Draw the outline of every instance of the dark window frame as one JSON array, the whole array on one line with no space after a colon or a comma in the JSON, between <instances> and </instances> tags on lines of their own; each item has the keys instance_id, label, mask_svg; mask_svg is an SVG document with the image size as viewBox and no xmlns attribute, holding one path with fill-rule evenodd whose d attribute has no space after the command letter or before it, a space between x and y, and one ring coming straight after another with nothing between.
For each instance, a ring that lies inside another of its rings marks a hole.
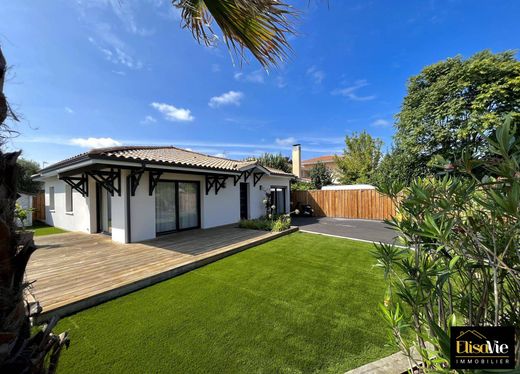
<instances>
[{"instance_id":1,"label":"dark window frame","mask_svg":"<svg viewBox=\"0 0 520 374\"><path fill-rule=\"evenodd\" d=\"M274 186L270 186L270 190L271 204L272 206L273 204L277 207L275 208L278 209L278 203L277 198L276 189L282 189L283 193L283 213L275 213L278 214L286 214L287 210L287 186L278 186L272 185Z\"/></svg>"},{"instance_id":2,"label":"dark window frame","mask_svg":"<svg viewBox=\"0 0 520 374\"><path fill-rule=\"evenodd\" d=\"M176 228L174 230L170 230L158 232L156 231L157 236L170 234L173 233L201 228L201 182L194 180L185 180L159 179L158 183L162 182L175 183L175 224ZM197 187L197 221L197 226L186 228L180 228L179 211L179 183L194 183ZM155 191L154 193L154 197L156 200Z\"/></svg>"}]
</instances>

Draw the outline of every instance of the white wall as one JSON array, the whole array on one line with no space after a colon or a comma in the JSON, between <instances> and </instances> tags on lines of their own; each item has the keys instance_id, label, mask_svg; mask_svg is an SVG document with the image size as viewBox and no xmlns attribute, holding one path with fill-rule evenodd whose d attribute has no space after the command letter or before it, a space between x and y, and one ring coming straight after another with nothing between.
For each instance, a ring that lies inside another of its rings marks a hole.
<instances>
[{"instance_id":1,"label":"white wall","mask_svg":"<svg viewBox=\"0 0 520 374\"><path fill-rule=\"evenodd\" d=\"M95 206L95 199L93 199L94 193L89 193L89 197L84 197L78 192L72 189L73 203L73 212L66 212L65 193L65 182L54 177L44 180L45 196L45 211L46 223L69 231L80 231L88 233L95 232L95 225L92 225L91 216L89 210L91 206ZM55 209L50 211L49 203L50 205L49 188L54 185L55 201ZM92 191L94 186L89 183L89 190ZM95 212L95 208L92 210Z\"/></svg>"},{"instance_id":2,"label":"white wall","mask_svg":"<svg viewBox=\"0 0 520 374\"><path fill-rule=\"evenodd\" d=\"M111 196L111 222L112 226L111 230L112 236L112 240L117 242L124 243L128 242L127 233L127 216L126 177L130 171L127 170L121 170L121 192L120 197L117 192L114 192L114 196Z\"/></svg>"},{"instance_id":3,"label":"white wall","mask_svg":"<svg viewBox=\"0 0 520 374\"><path fill-rule=\"evenodd\" d=\"M95 182L89 177L89 197L82 197L80 193L73 190L74 210L71 214L65 212L65 187L66 183L55 178L47 178L45 182L46 220L48 224L71 231L97 232L96 213L96 193ZM240 182L235 186L231 175L226 181L226 187L220 189L216 196L213 187L209 194L205 194L205 179L203 175L172 173L164 173L160 178L165 180L196 181L200 182L201 228L209 228L238 222L240 218ZM130 197L131 231L131 241L136 242L156 238L155 217L155 190L152 196L148 196L149 184L149 176L147 171L142 176L135 195ZM289 212L289 184L290 178L282 177L265 176L253 187L253 175L246 181L249 185L249 218L257 218L265 214L263 202L265 195L265 191L269 191L271 186L286 186L286 207ZM127 242L127 217L126 178L128 171L123 170L121 177L121 197L116 192L111 199L112 215L112 240L123 243ZM49 186L55 186L55 211L49 211Z\"/></svg>"},{"instance_id":4,"label":"white wall","mask_svg":"<svg viewBox=\"0 0 520 374\"><path fill-rule=\"evenodd\" d=\"M265 215L265 208L263 201L266 197L266 192L270 193L271 186L275 186L286 187L286 213L289 213L290 209L290 177L263 176L255 187L251 179L249 186L250 190L249 204L250 218L257 218Z\"/></svg>"},{"instance_id":5,"label":"white wall","mask_svg":"<svg viewBox=\"0 0 520 374\"><path fill-rule=\"evenodd\" d=\"M134 196L130 196L131 233L131 241L133 242L146 240L156 238L155 215L155 192L149 197L149 173L145 172L141 177L139 185Z\"/></svg>"}]
</instances>

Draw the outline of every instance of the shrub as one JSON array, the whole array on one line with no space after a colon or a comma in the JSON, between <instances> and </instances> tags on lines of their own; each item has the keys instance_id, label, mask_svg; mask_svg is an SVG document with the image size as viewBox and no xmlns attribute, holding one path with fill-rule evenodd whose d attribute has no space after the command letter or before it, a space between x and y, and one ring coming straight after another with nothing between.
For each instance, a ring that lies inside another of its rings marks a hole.
<instances>
[{"instance_id":1,"label":"shrub","mask_svg":"<svg viewBox=\"0 0 520 374\"><path fill-rule=\"evenodd\" d=\"M280 232L289 229L291 225L291 220L290 215L286 214L283 215L281 215L276 219L273 222L271 231L276 232Z\"/></svg>"},{"instance_id":2,"label":"shrub","mask_svg":"<svg viewBox=\"0 0 520 374\"><path fill-rule=\"evenodd\" d=\"M242 228L267 231L278 232L283 231L290 228L291 223L291 219L289 215L284 214L276 217L271 218L265 217L255 219L245 220L241 220L239 223L239 227Z\"/></svg>"},{"instance_id":3,"label":"shrub","mask_svg":"<svg viewBox=\"0 0 520 374\"><path fill-rule=\"evenodd\" d=\"M314 189L314 185L312 183L308 182L300 181L296 181L298 182L291 183L291 191L305 191Z\"/></svg>"},{"instance_id":4,"label":"shrub","mask_svg":"<svg viewBox=\"0 0 520 374\"><path fill-rule=\"evenodd\" d=\"M410 354L412 346L417 349L426 367L435 372L448 370L450 353L449 327L455 325L520 326L520 254L518 247L520 231L520 139L515 138L509 119L496 131L495 137L487 139L488 152L494 157L465 154L457 161L448 164L438 177L416 179L406 188L396 182L381 186L379 190L394 199L398 207L398 215L387 222L399 231L402 241L413 250L382 244L376 245L375 255L378 266L383 268L388 287L381 309L390 329L390 338L409 358L411 367L416 364ZM516 341L520 339L520 330L516 329ZM519 361L520 350L515 353Z\"/></svg>"}]
</instances>

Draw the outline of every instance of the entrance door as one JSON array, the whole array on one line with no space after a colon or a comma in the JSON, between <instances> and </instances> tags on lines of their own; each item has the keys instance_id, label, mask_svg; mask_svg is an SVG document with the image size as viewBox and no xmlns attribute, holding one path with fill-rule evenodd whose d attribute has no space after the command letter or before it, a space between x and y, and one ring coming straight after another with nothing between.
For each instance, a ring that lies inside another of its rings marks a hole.
<instances>
[{"instance_id":1,"label":"entrance door","mask_svg":"<svg viewBox=\"0 0 520 374\"><path fill-rule=\"evenodd\" d=\"M177 229L176 191L176 183L170 182L158 182L155 191L156 224L156 233L164 233L174 231Z\"/></svg>"},{"instance_id":2,"label":"entrance door","mask_svg":"<svg viewBox=\"0 0 520 374\"><path fill-rule=\"evenodd\" d=\"M240 219L248 219L248 183L240 183Z\"/></svg>"},{"instance_id":3,"label":"entrance door","mask_svg":"<svg viewBox=\"0 0 520 374\"><path fill-rule=\"evenodd\" d=\"M96 194L97 216L97 231L103 233L111 235L112 230L111 207L111 194L98 183L96 186Z\"/></svg>"}]
</instances>

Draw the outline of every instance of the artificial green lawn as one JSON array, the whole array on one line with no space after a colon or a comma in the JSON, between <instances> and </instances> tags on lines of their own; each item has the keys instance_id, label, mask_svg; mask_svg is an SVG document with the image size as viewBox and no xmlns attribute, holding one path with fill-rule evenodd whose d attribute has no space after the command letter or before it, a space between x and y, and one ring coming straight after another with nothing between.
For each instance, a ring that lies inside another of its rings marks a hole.
<instances>
[{"instance_id":1,"label":"artificial green lawn","mask_svg":"<svg viewBox=\"0 0 520 374\"><path fill-rule=\"evenodd\" d=\"M44 223L37 221L35 221L33 225L34 226L26 227L26 230L30 231L34 231L34 236L41 236L55 234L63 233L68 232L64 230L56 227L47 225Z\"/></svg>"},{"instance_id":2,"label":"artificial green lawn","mask_svg":"<svg viewBox=\"0 0 520 374\"><path fill-rule=\"evenodd\" d=\"M393 349L386 346L386 331L377 307L385 289L380 271L372 267L375 261L370 254L371 244L303 233L294 233L240 253L180 276L63 319L55 331L70 331L71 346L61 357L58 373L253 373L343 372L392 353Z\"/></svg>"}]
</instances>

